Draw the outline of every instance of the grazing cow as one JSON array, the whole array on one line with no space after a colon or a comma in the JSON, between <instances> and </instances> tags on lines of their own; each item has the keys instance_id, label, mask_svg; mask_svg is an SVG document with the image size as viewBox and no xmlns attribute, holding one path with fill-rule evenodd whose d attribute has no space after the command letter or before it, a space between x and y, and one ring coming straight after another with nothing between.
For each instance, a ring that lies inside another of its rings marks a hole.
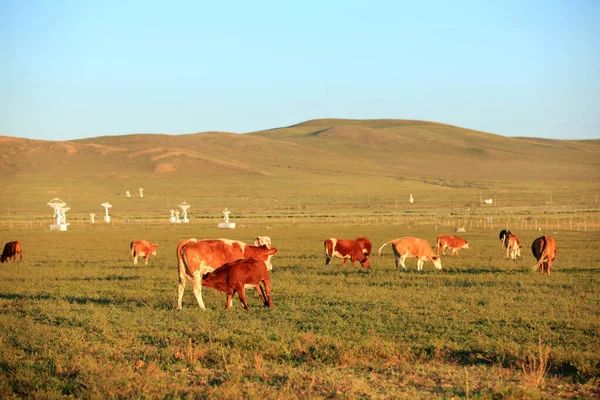
<instances>
[{"instance_id":1,"label":"grazing cow","mask_svg":"<svg viewBox=\"0 0 600 400\"><path fill-rule=\"evenodd\" d=\"M0 258L1 263L8 262L12 256L12 262L16 262L17 253L20 257L20 261L23 262L23 257L21 245L19 241L13 241L5 244L2 254Z\"/></svg>"},{"instance_id":2,"label":"grazing cow","mask_svg":"<svg viewBox=\"0 0 600 400\"><path fill-rule=\"evenodd\" d=\"M543 236L534 240L532 244L532 251L534 256L538 262L532 269L537 270L542 274L547 273L545 274L550 275L550 269L553 262L556 257L557 251L556 244L554 238L550 236Z\"/></svg>"},{"instance_id":3,"label":"grazing cow","mask_svg":"<svg viewBox=\"0 0 600 400\"><path fill-rule=\"evenodd\" d=\"M203 280L202 279L203 275L212 272L227 263L242 259L252 258L264 262L268 270L272 270L271 257L277 253L277 249L273 248L269 249L265 246L251 246L239 241L225 239L211 240L199 240L191 238L180 242L177 249L177 254L179 274L178 293L178 301L177 310L182 310L182 301L186 280L193 282L193 290L196 298L201 309L205 310L201 292Z\"/></svg>"},{"instance_id":4,"label":"grazing cow","mask_svg":"<svg viewBox=\"0 0 600 400\"><path fill-rule=\"evenodd\" d=\"M438 236L437 241L436 250L436 254L439 255L440 250L444 256L445 254L445 249L448 248L452 249L452 255L456 254L457 256L460 249L468 249L469 245L468 241L456 236Z\"/></svg>"},{"instance_id":5,"label":"grazing cow","mask_svg":"<svg viewBox=\"0 0 600 400\"><path fill-rule=\"evenodd\" d=\"M151 255L156 255L156 250L159 244L152 244L145 240L133 240L130 245L131 251L131 255L134 261L134 265L137 265L138 256L143 256L145 260L145 264L148 265L148 261Z\"/></svg>"},{"instance_id":6,"label":"grazing cow","mask_svg":"<svg viewBox=\"0 0 600 400\"><path fill-rule=\"evenodd\" d=\"M212 288L227 294L226 310L231 308L233 295L237 292L245 310L249 309L248 308L245 292L245 288L249 288L254 287L258 293L266 307L272 307L270 280L269 274L264 261L259 260L252 258L247 259L241 259L224 265L212 272L205 274L202 278L202 285ZM264 286L264 290L260 283L261 281Z\"/></svg>"},{"instance_id":7,"label":"grazing cow","mask_svg":"<svg viewBox=\"0 0 600 400\"><path fill-rule=\"evenodd\" d=\"M267 236L257 236L254 241L254 245L257 246L266 245L268 249L272 248L272 245L271 238Z\"/></svg>"},{"instance_id":8,"label":"grazing cow","mask_svg":"<svg viewBox=\"0 0 600 400\"><path fill-rule=\"evenodd\" d=\"M356 240L346 239L330 238L324 241L324 246L326 258L326 262L325 267L330 267L330 260L334 257L342 258L344 267L346 267L348 259L350 259L353 267L355 261L359 261L364 268L370 268L370 262L369 258L372 248L371 241L367 238L357 238Z\"/></svg>"},{"instance_id":9,"label":"grazing cow","mask_svg":"<svg viewBox=\"0 0 600 400\"><path fill-rule=\"evenodd\" d=\"M505 229L501 231L499 235L499 238L502 244L503 248L507 248L509 243L508 244L508 239L511 233L510 230L507 230Z\"/></svg>"},{"instance_id":10,"label":"grazing cow","mask_svg":"<svg viewBox=\"0 0 600 400\"><path fill-rule=\"evenodd\" d=\"M508 244L506 250L506 258L508 258L510 253L510 255L511 259L516 260L517 256L521 257L521 253L520 251L521 247L519 239L514 235L509 233L508 237L508 241L507 239Z\"/></svg>"},{"instance_id":11,"label":"grazing cow","mask_svg":"<svg viewBox=\"0 0 600 400\"><path fill-rule=\"evenodd\" d=\"M391 243L393 251L395 255L395 264L397 270L399 263L406 271L407 269L404 263L405 259L409 257L417 257L417 268L420 272L422 270L424 261L431 261L437 269L441 270L442 268L441 260L439 256L435 255L429 242L423 239L412 237L404 237L397 239L391 240L383 244L379 249L378 255L380 256L382 250L386 245Z\"/></svg>"}]
</instances>

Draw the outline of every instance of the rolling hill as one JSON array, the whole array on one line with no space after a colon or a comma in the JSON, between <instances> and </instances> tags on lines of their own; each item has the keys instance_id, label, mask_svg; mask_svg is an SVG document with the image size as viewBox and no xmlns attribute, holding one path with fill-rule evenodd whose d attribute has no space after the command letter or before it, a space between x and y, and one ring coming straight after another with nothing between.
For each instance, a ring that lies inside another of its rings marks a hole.
<instances>
[{"instance_id":1,"label":"rolling hill","mask_svg":"<svg viewBox=\"0 0 600 400\"><path fill-rule=\"evenodd\" d=\"M221 175L242 174L285 177L296 174L320 175L355 174L359 176L413 177L443 179L514 180L588 180L600 178L600 140L574 141L527 138L510 138L433 122L406 120L356 120L324 119L310 121L287 127L243 134L216 132L180 135L146 134L101 137L59 142L0 137L0 145L4 150L0 156L0 176L64 176L91 178L100 176L125 177L155 175Z\"/></svg>"}]
</instances>

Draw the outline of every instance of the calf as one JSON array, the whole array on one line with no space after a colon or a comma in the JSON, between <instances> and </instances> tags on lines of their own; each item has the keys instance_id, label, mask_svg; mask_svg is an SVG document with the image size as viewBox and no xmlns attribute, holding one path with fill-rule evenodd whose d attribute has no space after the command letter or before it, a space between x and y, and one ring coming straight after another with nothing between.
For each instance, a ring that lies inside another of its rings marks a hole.
<instances>
[{"instance_id":1,"label":"calf","mask_svg":"<svg viewBox=\"0 0 600 400\"><path fill-rule=\"evenodd\" d=\"M199 240L192 238L179 242L177 250L177 256L179 276L177 310L182 310L182 300L185 288L186 281L192 281L194 294L201 309L206 310L205 306L203 302L202 295L203 276L215 270L228 263L238 260L252 258L264 262L268 270L272 270L271 257L278 252L276 248L267 249L267 246L251 246L239 241L225 239L209 240Z\"/></svg>"},{"instance_id":2,"label":"calf","mask_svg":"<svg viewBox=\"0 0 600 400\"><path fill-rule=\"evenodd\" d=\"M156 255L156 250L159 244L152 244L145 240L133 240L130 245L131 251L131 256L133 256L134 264L137 266L138 256L143 256L145 260L145 264L148 265L148 261L151 255Z\"/></svg>"},{"instance_id":3,"label":"calf","mask_svg":"<svg viewBox=\"0 0 600 400\"><path fill-rule=\"evenodd\" d=\"M325 267L330 267L330 260L334 257L342 258L344 267L346 267L349 258L353 267L355 261L359 261L364 268L370 268L370 262L369 258L372 248L371 241L367 238L362 237L355 240L331 238L325 240L324 245L326 260Z\"/></svg>"},{"instance_id":4,"label":"calf","mask_svg":"<svg viewBox=\"0 0 600 400\"><path fill-rule=\"evenodd\" d=\"M417 268L420 272L422 270L424 261L431 261L437 269L441 270L442 268L441 260L439 256L435 255L429 242L423 239L412 237L406 237L402 238L391 240L383 244L379 249L378 255L380 256L382 250L386 245L391 243L395 258L396 269L398 269L399 263L406 271L407 269L404 263L405 259L409 257L417 257Z\"/></svg>"},{"instance_id":5,"label":"calf","mask_svg":"<svg viewBox=\"0 0 600 400\"><path fill-rule=\"evenodd\" d=\"M534 256L538 262L532 269L537 270L542 274L547 273L545 274L550 275L550 269L552 264L556 257L557 251L556 244L554 238L550 236L543 236L534 240L532 244L532 251Z\"/></svg>"},{"instance_id":6,"label":"calf","mask_svg":"<svg viewBox=\"0 0 600 400\"><path fill-rule=\"evenodd\" d=\"M456 236L438 236L437 241L436 249L436 253L438 256L441 249L442 254L445 255L445 249L448 248L452 249L452 255L457 254L460 249L468 249L469 245L468 241Z\"/></svg>"},{"instance_id":7,"label":"calf","mask_svg":"<svg viewBox=\"0 0 600 400\"><path fill-rule=\"evenodd\" d=\"M510 253L510 255L511 259L516 260L517 256L521 257L521 253L520 251L521 247L519 239L514 235L513 234L509 234L507 240L506 254L506 258L508 258Z\"/></svg>"},{"instance_id":8,"label":"calf","mask_svg":"<svg viewBox=\"0 0 600 400\"><path fill-rule=\"evenodd\" d=\"M248 309L245 292L245 288L249 288L254 287L257 291L263 302L266 307L272 307L270 279L268 271L264 261L252 258L235 261L224 265L217 269L213 272L205 274L202 278L202 285L212 288L227 294L226 310L231 308L233 295L237 292L244 309ZM262 281L264 288L260 285Z\"/></svg>"},{"instance_id":9,"label":"calf","mask_svg":"<svg viewBox=\"0 0 600 400\"><path fill-rule=\"evenodd\" d=\"M272 245L271 238L267 236L257 236L254 241L254 245L257 246L265 245L268 249L272 248Z\"/></svg>"},{"instance_id":10,"label":"calf","mask_svg":"<svg viewBox=\"0 0 600 400\"><path fill-rule=\"evenodd\" d=\"M3 251L0 257L0 263L8 262L11 257L13 262L16 262L17 253L20 257L20 261L23 262L23 257L21 245L19 241L13 241L5 244Z\"/></svg>"}]
</instances>

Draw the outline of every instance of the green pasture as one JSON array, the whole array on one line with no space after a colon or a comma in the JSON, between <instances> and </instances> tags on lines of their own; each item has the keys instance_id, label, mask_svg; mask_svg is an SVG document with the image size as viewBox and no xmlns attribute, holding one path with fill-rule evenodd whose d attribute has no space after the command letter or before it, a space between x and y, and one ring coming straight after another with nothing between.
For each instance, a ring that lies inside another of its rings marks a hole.
<instances>
[{"instance_id":1,"label":"green pasture","mask_svg":"<svg viewBox=\"0 0 600 400\"><path fill-rule=\"evenodd\" d=\"M375 251L389 239L411 235L428 239L433 245L438 234L451 234L452 228L428 222L410 224L407 219L347 218L295 218L284 216L243 219L240 227L231 231L216 230L216 219L197 219L187 226L163 223L73 224L68 232L49 232L46 224L0 229L0 241L19 240L23 245L25 261L0 265L0 391L5 397L146 398L329 398L333 397L396 398L593 398L599 396L600 362L600 257L597 251L599 232L513 230L523 242L522 259L506 260L498 238L498 230L475 228L459 235L470 241L471 249L461 251L459 257L444 256L442 272L426 263L422 274L416 271L416 260L408 260L409 271L395 270L392 252L388 245L379 258ZM278 251L271 274L274 308L264 308L255 292L248 292L250 311L244 311L236 297L232 310L225 311L225 295L204 287L205 312L200 310L188 284L183 301L183 312L175 311L177 296L176 246L180 239L225 237L250 242L257 235L269 235ZM357 265L343 269L341 260L335 258L330 269L324 267L323 240L330 237L370 236L374 246L371 271ZM558 255L550 277L541 276L530 269L535 263L528 246L540 234L550 234L557 239ZM133 266L128 250L131 239L146 239L159 244L158 255L146 265Z\"/></svg>"}]
</instances>

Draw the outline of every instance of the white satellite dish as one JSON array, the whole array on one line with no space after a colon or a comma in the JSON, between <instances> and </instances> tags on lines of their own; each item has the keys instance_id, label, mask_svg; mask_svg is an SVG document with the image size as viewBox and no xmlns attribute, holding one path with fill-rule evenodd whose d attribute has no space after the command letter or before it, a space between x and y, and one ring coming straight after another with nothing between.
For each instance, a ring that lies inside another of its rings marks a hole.
<instances>
[{"instance_id":1,"label":"white satellite dish","mask_svg":"<svg viewBox=\"0 0 600 400\"><path fill-rule=\"evenodd\" d=\"M144 189L140 187L138 190L139 190L139 194L140 198L143 198L143 191Z\"/></svg>"},{"instance_id":2,"label":"white satellite dish","mask_svg":"<svg viewBox=\"0 0 600 400\"><path fill-rule=\"evenodd\" d=\"M178 207L182 209L183 213L183 218L182 222L186 223L190 222L189 221L187 214L187 208L188 210L191 206L184 201Z\"/></svg>"},{"instance_id":3,"label":"white satellite dish","mask_svg":"<svg viewBox=\"0 0 600 400\"><path fill-rule=\"evenodd\" d=\"M108 211L112 206L110 203L106 202L104 203L102 203L101 206L105 208L105 212L104 221L107 223L111 222L110 221L109 211Z\"/></svg>"},{"instance_id":4,"label":"white satellite dish","mask_svg":"<svg viewBox=\"0 0 600 400\"><path fill-rule=\"evenodd\" d=\"M93 224L95 223L95 215L97 214L93 213L91 213L89 214L90 218L90 223Z\"/></svg>"},{"instance_id":5,"label":"white satellite dish","mask_svg":"<svg viewBox=\"0 0 600 400\"><path fill-rule=\"evenodd\" d=\"M58 198L55 198L46 204L54 209L54 218L56 219L56 223L50 225L50 230L55 230L66 231L68 225L66 222L66 217L65 213L71 208L65 207L67 203Z\"/></svg>"},{"instance_id":6,"label":"white satellite dish","mask_svg":"<svg viewBox=\"0 0 600 400\"><path fill-rule=\"evenodd\" d=\"M223 210L224 218L225 222L218 223L218 228L221 228L232 229L236 227L236 223L232 222L229 222L229 216L230 212L226 207L224 211Z\"/></svg>"}]
</instances>

